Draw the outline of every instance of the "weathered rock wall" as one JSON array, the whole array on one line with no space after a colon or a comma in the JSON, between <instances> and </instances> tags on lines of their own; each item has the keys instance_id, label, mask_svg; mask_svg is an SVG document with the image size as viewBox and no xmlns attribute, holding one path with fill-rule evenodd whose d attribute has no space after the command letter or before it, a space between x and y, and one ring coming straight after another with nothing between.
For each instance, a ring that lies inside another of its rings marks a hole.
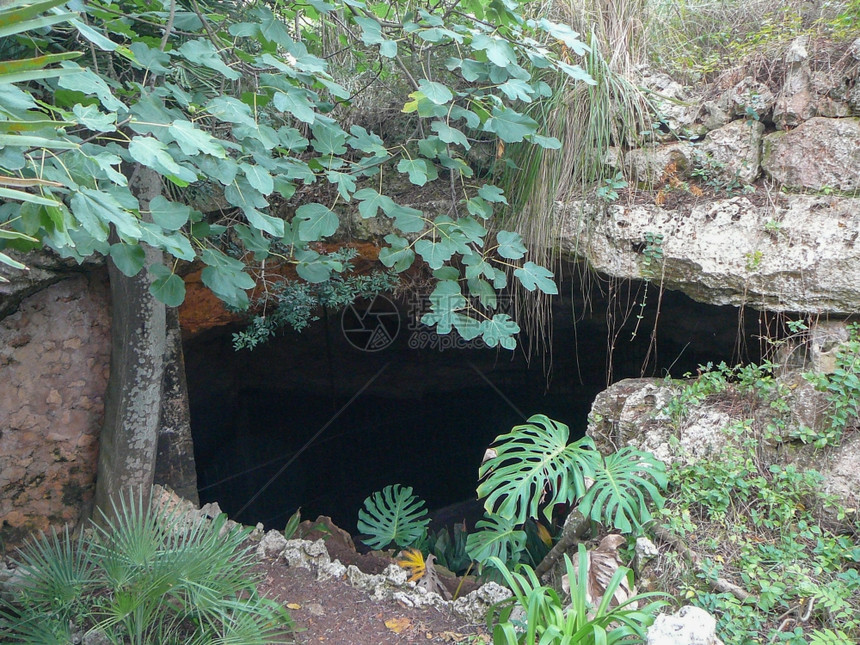
<instances>
[{"instance_id":1,"label":"weathered rock wall","mask_svg":"<svg viewBox=\"0 0 860 645\"><path fill-rule=\"evenodd\" d=\"M646 278L706 303L744 305L766 310L841 315L860 312L860 113L860 39L854 42L829 69L814 66L809 41L801 37L787 48L782 64L786 72L779 88L749 76L712 99L682 87L661 73L648 75L642 81L670 100L658 101L658 110L673 133L660 137L662 142L634 149L612 148L605 162L648 188L609 204L594 198L560 206L562 219L561 246L602 272L621 278Z\"/></svg>"},{"instance_id":2,"label":"weathered rock wall","mask_svg":"<svg viewBox=\"0 0 860 645\"><path fill-rule=\"evenodd\" d=\"M62 279L23 299L14 313L0 320L0 541L0 546L16 544L31 532L78 521L83 507L92 498L109 365L110 317L107 277L103 269Z\"/></svg>"}]
</instances>

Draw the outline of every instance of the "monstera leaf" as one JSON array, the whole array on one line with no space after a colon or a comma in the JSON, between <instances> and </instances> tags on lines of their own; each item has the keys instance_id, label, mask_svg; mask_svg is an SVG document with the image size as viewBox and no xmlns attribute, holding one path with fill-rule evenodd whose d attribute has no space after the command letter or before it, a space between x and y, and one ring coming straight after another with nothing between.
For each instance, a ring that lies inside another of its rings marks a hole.
<instances>
[{"instance_id":1,"label":"monstera leaf","mask_svg":"<svg viewBox=\"0 0 860 645\"><path fill-rule=\"evenodd\" d=\"M412 495L412 488L397 485L387 486L381 491L375 492L364 500L364 508L359 510L358 530L370 536L362 541L373 549L387 548L392 542L403 548L419 540L424 534L429 521L423 501Z\"/></svg>"},{"instance_id":2,"label":"monstera leaf","mask_svg":"<svg viewBox=\"0 0 860 645\"><path fill-rule=\"evenodd\" d=\"M521 553L525 550L527 536L525 531L518 529L513 520L494 515L485 515L485 519L477 522L476 527L478 531L468 535L466 542L466 552L473 559L482 564L487 562L491 557L496 557L505 562L517 562Z\"/></svg>"},{"instance_id":3,"label":"monstera leaf","mask_svg":"<svg viewBox=\"0 0 860 645\"><path fill-rule=\"evenodd\" d=\"M579 503L578 510L593 520L608 524L626 533L650 520L649 504L653 503L658 508L663 505L664 500L658 488L665 488L667 480L664 464L649 453L627 446L605 457L595 468L594 483Z\"/></svg>"},{"instance_id":4,"label":"monstera leaf","mask_svg":"<svg viewBox=\"0 0 860 645\"><path fill-rule=\"evenodd\" d=\"M550 520L554 504L571 503L585 493L585 477L593 477L595 459L600 457L593 449L592 439L585 437L568 445L569 429L567 425L550 419L544 415L533 415L525 425L516 426L508 433L497 438L493 446L495 454L481 465L479 475L484 479L477 489L478 498L486 498L484 505L488 513L495 513L504 518L513 520L515 524L523 524L528 517L537 518L539 504L544 503L544 515Z\"/></svg>"}]
</instances>

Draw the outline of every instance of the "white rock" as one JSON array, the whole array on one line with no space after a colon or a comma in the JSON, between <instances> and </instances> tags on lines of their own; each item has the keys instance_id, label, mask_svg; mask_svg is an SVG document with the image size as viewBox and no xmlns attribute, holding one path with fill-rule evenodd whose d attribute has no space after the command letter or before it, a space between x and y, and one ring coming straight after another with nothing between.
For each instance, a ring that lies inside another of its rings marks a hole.
<instances>
[{"instance_id":1,"label":"white rock","mask_svg":"<svg viewBox=\"0 0 860 645\"><path fill-rule=\"evenodd\" d=\"M593 269L618 278L654 278L655 268L644 263L645 236L662 235L662 259L655 272L665 288L680 290L697 301L720 305L743 305L775 311L796 311L847 315L860 310L860 252L856 252L860 234L860 198L807 195L774 195L770 204L755 206L746 196L706 202L674 211L654 205L614 205L604 208L579 202L562 206L561 244L564 249L588 260Z\"/></svg>"},{"instance_id":2,"label":"white rock","mask_svg":"<svg viewBox=\"0 0 860 645\"><path fill-rule=\"evenodd\" d=\"M654 623L647 631L647 645L723 645L715 635L716 621L707 611L693 606L685 606L673 615L662 614L657 617Z\"/></svg>"},{"instance_id":3,"label":"white rock","mask_svg":"<svg viewBox=\"0 0 860 645\"><path fill-rule=\"evenodd\" d=\"M860 118L835 118L815 117L808 120L789 132L775 132L763 137L762 168L769 177L790 188L820 191L828 188L846 192L860 191Z\"/></svg>"},{"instance_id":4,"label":"white rock","mask_svg":"<svg viewBox=\"0 0 860 645\"><path fill-rule=\"evenodd\" d=\"M843 321L820 321L809 330L811 369L817 373L831 374L837 369L837 359L840 352L849 338L847 323Z\"/></svg>"},{"instance_id":5,"label":"white rock","mask_svg":"<svg viewBox=\"0 0 860 645\"><path fill-rule=\"evenodd\" d=\"M646 537L637 537L634 550L635 558L635 566L637 570L641 570L642 567L659 554L659 550L653 542Z\"/></svg>"},{"instance_id":6,"label":"white rock","mask_svg":"<svg viewBox=\"0 0 860 645\"><path fill-rule=\"evenodd\" d=\"M312 542L305 540L289 540L285 541L283 554L288 566L316 570L330 564L331 560L323 540L319 540Z\"/></svg>"},{"instance_id":7,"label":"white rock","mask_svg":"<svg viewBox=\"0 0 860 645\"><path fill-rule=\"evenodd\" d=\"M346 567L337 559L327 564L322 564L318 566L317 576L319 580L322 580L332 578L341 578L345 576L346 572Z\"/></svg>"},{"instance_id":8,"label":"white rock","mask_svg":"<svg viewBox=\"0 0 860 645\"><path fill-rule=\"evenodd\" d=\"M278 558L282 555L287 544L287 540L282 533L276 530L270 530L262 537L257 547L256 552L257 557L261 559L266 558Z\"/></svg>"},{"instance_id":9,"label":"white rock","mask_svg":"<svg viewBox=\"0 0 860 645\"><path fill-rule=\"evenodd\" d=\"M727 184L737 180L745 184L753 183L760 175L761 145L764 125L758 121L737 120L707 134L702 144L696 150L702 155L700 163L718 178Z\"/></svg>"},{"instance_id":10,"label":"white rock","mask_svg":"<svg viewBox=\"0 0 860 645\"><path fill-rule=\"evenodd\" d=\"M491 606L508 598L512 595L510 590L494 582L488 582L469 594L452 602L453 612L471 622L480 623L486 620L487 612Z\"/></svg>"}]
</instances>

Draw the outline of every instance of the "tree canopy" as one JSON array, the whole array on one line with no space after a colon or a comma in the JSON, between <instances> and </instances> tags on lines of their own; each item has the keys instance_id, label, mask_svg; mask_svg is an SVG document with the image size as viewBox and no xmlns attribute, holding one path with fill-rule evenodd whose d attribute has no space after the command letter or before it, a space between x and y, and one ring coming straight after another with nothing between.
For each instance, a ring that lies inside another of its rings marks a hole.
<instances>
[{"instance_id":1,"label":"tree canopy","mask_svg":"<svg viewBox=\"0 0 860 645\"><path fill-rule=\"evenodd\" d=\"M404 272L418 260L427 263L436 280L424 322L444 335L454 329L467 340L480 336L490 346L514 347L518 324L497 309L497 295L512 277L530 291L557 292L551 271L529 260L520 235L498 228L495 217L508 203L503 189L473 167L468 153L476 140L495 141L496 163L506 163L506 143L558 148L559 140L541 135L539 121L529 114L551 93L543 75L553 71L587 83L592 79L570 59L587 51L575 32L544 17L527 18L524 6L513 0L450 0L371 3L360 0L228 3L169 0L66 2L17 0L0 10L0 197L0 261L23 270L25 266L2 250L46 247L79 260L98 253L109 256L123 274L151 273L151 294L169 306L178 306L185 297L185 284L176 271L180 262L201 262L203 283L234 309L247 309L254 281L247 268L270 257L293 264L299 277L309 283L325 282L345 270L344 257L317 244L336 234L343 205L356 205L361 219L382 218L389 230L378 260L394 272ZM413 134L392 142L342 117L354 96L333 74L327 59L341 49L359 53L360 67L378 78L395 75L408 86L401 112L414 128ZM417 187L444 181L453 205L446 213L399 203L386 189L397 175ZM158 174L162 186L154 198L139 199L133 181L142 168ZM166 261L147 264L143 244L162 250Z\"/></svg>"}]
</instances>

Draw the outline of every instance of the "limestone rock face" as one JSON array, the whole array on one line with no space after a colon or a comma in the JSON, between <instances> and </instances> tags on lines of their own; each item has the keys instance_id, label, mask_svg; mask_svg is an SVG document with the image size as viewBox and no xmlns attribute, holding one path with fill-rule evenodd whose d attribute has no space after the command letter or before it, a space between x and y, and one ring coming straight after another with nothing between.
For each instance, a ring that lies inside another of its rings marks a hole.
<instances>
[{"instance_id":1,"label":"limestone rock face","mask_svg":"<svg viewBox=\"0 0 860 645\"><path fill-rule=\"evenodd\" d=\"M655 620L654 624L647 629L647 645L722 645L715 632L716 628L716 620L706 611L694 606L685 606L672 615L661 614Z\"/></svg>"},{"instance_id":2,"label":"limestone rock face","mask_svg":"<svg viewBox=\"0 0 860 645\"><path fill-rule=\"evenodd\" d=\"M756 115L760 121L770 116L774 106L776 98L766 85L755 80L751 77L746 77L727 93L725 102L731 114L736 117L748 118Z\"/></svg>"},{"instance_id":3,"label":"limestone rock face","mask_svg":"<svg viewBox=\"0 0 860 645\"><path fill-rule=\"evenodd\" d=\"M789 132L776 132L766 136L763 143L762 166L766 174L787 187L820 191L828 188L840 191L851 192L860 190L860 118L834 118L814 117Z\"/></svg>"},{"instance_id":4,"label":"limestone rock face","mask_svg":"<svg viewBox=\"0 0 860 645\"><path fill-rule=\"evenodd\" d=\"M725 395L688 405L682 420L670 417L667 405L680 391L679 385L658 378L621 380L597 395L591 410L587 432L601 453L606 454L626 445L650 452L666 464L687 465L706 457L717 456L731 440L724 430L753 418L767 419L774 414L767 401L750 402L750 407L724 405ZM860 502L860 432L849 428L838 447L819 448L791 440L791 434L805 427L814 431L823 431L829 422L832 407L825 394L817 390L797 371L790 371L779 377L785 388L787 404L791 410L782 442L762 443L762 458L768 463L793 464L802 469L814 469L822 475L821 490L834 496L844 508L856 508ZM822 516L839 526L840 520L828 507L821 509Z\"/></svg>"},{"instance_id":5,"label":"limestone rock face","mask_svg":"<svg viewBox=\"0 0 860 645\"><path fill-rule=\"evenodd\" d=\"M776 100L773 112L773 120L777 127L782 130L796 126L815 115L814 97L810 78L811 74L808 59L808 36L803 36L792 42L785 55L786 75L782 90Z\"/></svg>"},{"instance_id":6,"label":"limestone rock face","mask_svg":"<svg viewBox=\"0 0 860 645\"><path fill-rule=\"evenodd\" d=\"M726 183L737 181L747 184L754 182L760 174L761 150L761 143L765 125L758 121L737 120L708 133L703 143L696 151L706 159L704 167L708 168L707 161L712 165L716 162L715 174Z\"/></svg>"},{"instance_id":7,"label":"limestone rock face","mask_svg":"<svg viewBox=\"0 0 860 645\"><path fill-rule=\"evenodd\" d=\"M607 164L617 169L625 168L638 182L658 183L670 166L674 166L675 173L683 178L689 176L694 166L694 147L688 143L674 143L634 149L622 154L617 148L610 148L606 160Z\"/></svg>"},{"instance_id":8,"label":"limestone rock face","mask_svg":"<svg viewBox=\"0 0 860 645\"><path fill-rule=\"evenodd\" d=\"M843 197L775 194L771 202L758 207L745 196L702 203L670 211L655 205L612 205L604 210L592 205L575 203L565 206L560 242L563 248L588 260L595 269L616 277L658 279L666 288L680 290L698 301L720 305L745 305L775 311L799 311L840 314L860 311L860 252L856 246L860 230L860 200ZM646 256L645 251L657 235L662 235L659 262Z\"/></svg>"},{"instance_id":9,"label":"limestone rock face","mask_svg":"<svg viewBox=\"0 0 860 645\"><path fill-rule=\"evenodd\" d=\"M27 266L27 270L20 270L0 263L0 301L0 319L14 312L23 299L53 284L104 264L102 257L88 260L83 268L73 260L60 258L57 254L46 249L25 254L7 250L3 252Z\"/></svg>"}]
</instances>

